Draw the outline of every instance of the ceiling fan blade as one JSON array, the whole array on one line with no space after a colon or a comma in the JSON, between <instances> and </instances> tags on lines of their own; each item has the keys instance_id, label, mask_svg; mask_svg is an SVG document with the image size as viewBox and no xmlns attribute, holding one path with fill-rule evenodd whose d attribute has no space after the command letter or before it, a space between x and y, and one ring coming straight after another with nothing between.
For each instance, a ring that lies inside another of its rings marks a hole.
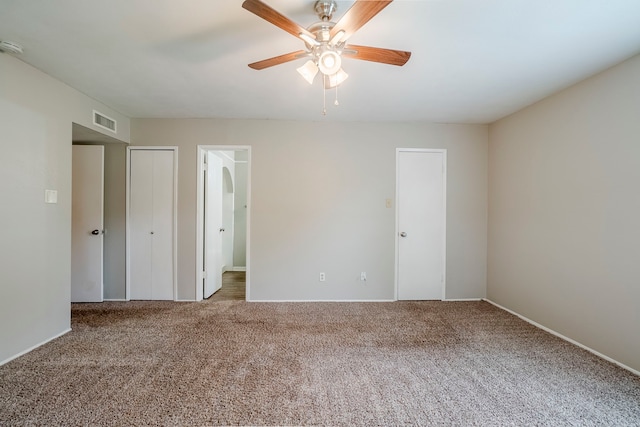
<instances>
[{"instance_id":1,"label":"ceiling fan blade","mask_svg":"<svg viewBox=\"0 0 640 427\"><path fill-rule=\"evenodd\" d=\"M245 0L242 5L242 7L278 27L297 37L299 37L301 33L309 36L315 40L315 36L307 30L289 19L266 4L259 0Z\"/></svg>"},{"instance_id":2,"label":"ceiling fan blade","mask_svg":"<svg viewBox=\"0 0 640 427\"><path fill-rule=\"evenodd\" d=\"M411 56L411 52L388 49L355 45L346 45L344 51L341 56L356 59L382 63L399 66L403 66L408 61Z\"/></svg>"},{"instance_id":3,"label":"ceiling fan blade","mask_svg":"<svg viewBox=\"0 0 640 427\"><path fill-rule=\"evenodd\" d=\"M340 19L331 30L330 35L332 37L341 30L346 32L345 33L342 38L343 41L348 39L349 37L381 11L394 0L378 1L358 0L353 5Z\"/></svg>"},{"instance_id":4,"label":"ceiling fan blade","mask_svg":"<svg viewBox=\"0 0 640 427\"><path fill-rule=\"evenodd\" d=\"M249 67L256 70L260 70L277 65L288 62L307 56L308 52L300 50L271 58L249 64Z\"/></svg>"}]
</instances>

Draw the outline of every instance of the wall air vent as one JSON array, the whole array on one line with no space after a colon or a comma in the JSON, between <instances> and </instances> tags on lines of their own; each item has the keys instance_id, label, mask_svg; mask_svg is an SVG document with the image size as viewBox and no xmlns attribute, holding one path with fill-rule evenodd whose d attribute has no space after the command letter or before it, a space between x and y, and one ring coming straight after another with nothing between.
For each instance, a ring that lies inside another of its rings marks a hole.
<instances>
[{"instance_id":1,"label":"wall air vent","mask_svg":"<svg viewBox=\"0 0 640 427\"><path fill-rule=\"evenodd\" d=\"M93 123L97 126L106 129L115 133L117 132L116 124L117 125L115 120L110 118L99 112L94 110L93 113Z\"/></svg>"}]
</instances>

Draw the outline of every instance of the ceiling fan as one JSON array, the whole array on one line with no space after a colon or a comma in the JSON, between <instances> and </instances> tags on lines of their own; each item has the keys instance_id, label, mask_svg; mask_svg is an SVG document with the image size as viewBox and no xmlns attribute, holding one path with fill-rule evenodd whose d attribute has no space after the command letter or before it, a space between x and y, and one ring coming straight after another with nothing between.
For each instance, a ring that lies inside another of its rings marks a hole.
<instances>
[{"instance_id":1,"label":"ceiling fan","mask_svg":"<svg viewBox=\"0 0 640 427\"><path fill-rule=\"evenodd\" d=\"M335 23L331 21L338 4L334 1L316 1L314 9L320 20L307 28L303 28L260 0L244 0L242 7L305 42L306 49L289 53L249 64L252 69L260 70L302 58L310 58L304 65L296 70L311 84L319 71L322 76L325 89L336 87L349 77L342 69L342 57L401 66L409 60L411 52L349 44L345 43L353 34L394 0L381 1L357 0L347 12Z\"/></svg>"}]
</instances>

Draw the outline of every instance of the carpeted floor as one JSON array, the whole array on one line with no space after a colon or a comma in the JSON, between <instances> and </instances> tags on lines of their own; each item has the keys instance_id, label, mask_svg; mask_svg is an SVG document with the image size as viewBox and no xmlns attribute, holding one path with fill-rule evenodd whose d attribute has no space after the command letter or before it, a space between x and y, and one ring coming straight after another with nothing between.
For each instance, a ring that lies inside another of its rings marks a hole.
<instances>
[{"instance_id":1,"label":"carpeted floor","mask_svg":"<svg viewBox=\"0 0 640 427\"><path fill-rule=\"evenodd\" d=\"M379 426L416 425L462 426L475 425L623 426L640 425L640 378L564 341L558 339L485 302L306 303L254 303L225 301L196 303L152 302L74 304L72 310L72 332L0 368L0 425L85 426L116 425L278 425Z\"/></svg>"}]
</instances>

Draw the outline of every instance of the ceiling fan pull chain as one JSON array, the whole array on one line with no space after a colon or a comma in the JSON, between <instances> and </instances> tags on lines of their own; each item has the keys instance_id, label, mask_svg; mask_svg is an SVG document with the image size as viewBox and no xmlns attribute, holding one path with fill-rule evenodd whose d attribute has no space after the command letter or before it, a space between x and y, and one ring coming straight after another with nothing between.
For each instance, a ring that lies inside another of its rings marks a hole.
<instances>
[{"instance_id":1,"label":"ceiling fan pull chain","mask_svg":"<svg viewBox=\"0 0 640 427\"><path fill-rule=\"evenodd\" d=\"M326 115L326 90L324 87L324 81L323 83L322 89L323 91L323 109L322 113L325 117ZM324 76L323 77L324 79Z\"/></svg>"},{"instance_id":2,"label":"ceiling fan pull chain","mask_svg":"<svg viewBox=\"0 0 640 427\"><path fill-rule=\"evenodd\" d=\"M335 106L339 106L338 95L338 86L336 86L335 91L336 96L335 99L334 104Z\"/></svg>"}]
</instances>

